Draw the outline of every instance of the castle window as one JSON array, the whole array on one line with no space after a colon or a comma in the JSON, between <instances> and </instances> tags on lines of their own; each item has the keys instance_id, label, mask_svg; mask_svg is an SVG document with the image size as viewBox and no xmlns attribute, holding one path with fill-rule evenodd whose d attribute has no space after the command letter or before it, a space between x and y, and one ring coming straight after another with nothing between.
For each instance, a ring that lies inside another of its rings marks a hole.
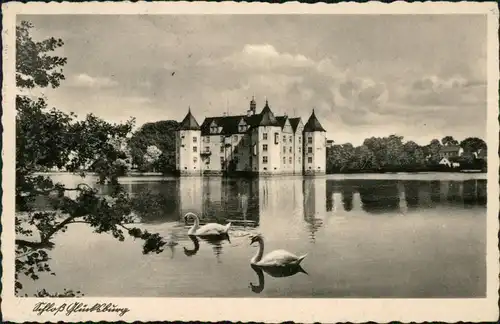
<instances>
[{"instance_id":1,"label":"castle window","mask_svg":"<svg viewBox=\"0 0 500 324\"><path fill-rule=\"evenodd\" d=\"M286 147L284 145L283 149L283 153L286 153Z\"/></svg>"},{"instance_id":2,"label":"castle window","mask_svg":"<svg viewBox=\"0 0 500 324\"><path fill-rule=\"evenodd\" d=\"M238 140L238 135L234 135L233 138L233 142L237 142Z\"/></svg>"},{"instance_id":3,"label":"castle window","mask_svg":"<svg viewBox=\"0 0 500 324\"><path fill-rule=\"evenodd\" d=\"M207 158L205 163L207 164L205 165L209 165L210 163L210 157Z\"/></svg>"},{"instance_id":4,"label":"castle window","mask_svg":"<svg viewBox=\"0 0 500 324\"><path fill-rule=\"evenodd\" d=\"M292 164L292 157L289 157L289 164Z\"/></svg>"},{"instance_id":5,"label":"castle window","mask_svg":"<svg viewBox=\"0 0 500 324\"><path fill-rule=\"evenodd\" d=\"M283 164L286 164L286 157L283 157Z\"/></svg>"},{"instance_id":6,"label":"castle window","mask_svg":"<svg viewBox=\"0 0 500 324\"><path fill-rule=\"evenodd\" d=\"M210 143L210 136L207 136L206 138L206 142L209 143Z\"/></svg>"},{"instance_id":7,"label":"castle window","mask_svg":"<svg viewBox=\"0 0 500 324\"><path fill-rule=\"evenodd\" d=\"M196 163L197 163L197 157L193 157L193 162Z\"/></svg>"},{"instance_id":8,"label":"castle window","mask_svg":"<svg viewBox=\"0 0 500 324\"><path fill-rule=\"evenodd\" d=\"M267 133L263 133L263 140L267 140L267 136L268 138L267 134L268 135Z\"/></svg>"},{"instance_id":9,"label":"castle window","mask_svg":"<svg viewBox=\"0 0 500 324\"><path fill-rule=\"evenodd\" d=\"M292 153L292 147L290 145L289 149L289 153Z\"/></svg>"},{"instance_id":10,"label":"castle window","mask_svg":"<svg viewBox=\"0 0 500 324\"><path fill-rule=\"evenodd\" d=\"M299 145L301 142L301 136L299 136L298 139Z\"/></svg>"},{"instance_id":11,"label":"castle window","mask_svg":"<svg viewBox=\"0 0 500 324\"><path fill-rule=\"evenodd\" d=\"M210 149L207 145L205 148L205 152L209 152L210 150Z\"/></svg>"},{"instance_id":12,"label":"castle window","mask_svg":"<svg viewBox=\"0 0 500 324\"><path fill-rule=\"evenodd\" d=\"M195 152L197 152L197 148L195 145L193 148L193 152L197 153Z\"/></svg>"},{"instance_id":13,"label":"castle window","mask_svg":"<svg viewBox=\"0 0 500 324\"><path fill-rule=\"evenodd\" d=\"M274 140L275 144L278 144L279 142L279 134L277 133L275 133Z\"/></svg>"},{"instance_id":14,"label":"castle window","mask_svg":"<svg viewBox=\"0 0 500 324\"><path fill-rule=\"evenodd\" d=\"M312 157L308 157L308 163L312 163Z\"/></svg>"},{"instance_id":15,"label":"castle window","mask_svg":"<svg viewBox=\"0 0 500 324\"><path fill-rule=\"evenodd\" d=\"M301 157L299 156L298 158L298 162L301 163Z\"/></svg>"},{"instance_id":16,"label":"castle window","mask_svg":"<svg viewBox=\"0 0 500 324\"><path fill-rule=\"evenodd\" d=\"M220 163L223 164L224 162L224 157L220 157Z\"/></svg>"},{"instance_id":17,"label":"castle window","mask_svg":"<svg viewBox=\"0 0 500 324\"><path fill-rule=\"evenodd\" d=\"M224 148L222 145L220 148L220 153L224 153Z\"/></svg>"},{"instance_id":18,"label":"castle window","mask_svg":"<svg viewBox=\"0 0 500 324\"><path fill-rule=\"evenodd\" d=\"M299 146L298 149L299 153L301 153L301 146Z\"/></svg>"},{"instance_id":19,"label":"castle window","mask_svg":"<svg viewBox=\"0 0 500 324\"><path fill-rule=\"evenodd\" d=\"M292 137L290 134L289 138L289 142L292 143Z\"/></svg>"},{"instance_id":20,"label":"castle window","mask_svg":"<svg viewBox=\"0 0 500 324\"><path fill-rule=\"evenodd\" d=\"M217 133L217 127L211 127L211 133Z\"/></svg>"},{"instance_id":21,"label":"castle window","mask_svg":"<svg viewBox=\"0 0 500 324\"><path fill-rule=\"evenodd\" d=\"M286 141L286 135L283 135L283 143L287 142Z\"/></svg>"},{"instance_id":22,"label":"castle window","mask_svg":"<svg viewBox=\"0 0 500 324\"><path fill-rule=\"evenodd\" d=\"M312 144L312 137L308 137L308 144Z\"/></svg>"},{"instance_id":23,"label":"castle window","mask_svg":"<svg viewBox=\"0 0 500 324\"><path fill-rule=\"evenodd\" d=\"M224 141L224 136L220 136L220 140L222 144Z\"/></svg>"},{"instance_id":24,"label":"castle window","mask_svg":"<svg viewBox=\"0 0 500 324\"><path fill-rule=\"evenodd\" d=\"M193 137L193 143L197 143L197 137Z\"/></svg>"},{"instance_id":25,"label":"castle window","mask_svg":"<svg viewBox=\"0 0 500 324\"><path fill-rule=\"evenodd\" d=\"M268 162L268 157L267 156L263 156L263 163L267 164Z\"/></svg>"},{"instance_id":26,"label":"castle window","mask_svg":"<svg viewBox=\"0 0 500 324\"><path fill-rule=\"evenodd\" d=\"M312 147L308 147L308 153L312 153Z\"/></svg>"},{"instance_id":27,"label":"castle window","mask_svg":"<svg viewBox=\"0 0 500 324\"><path fill-rule=\"evenodd\" d=\"M233 153L236 154L238 153L238 147L235 147Z\"/></svg>"},{"instance_id":28,"label":"castle window","mask_svg":"<svg viewBox=\"0 0 500 324\"><path fill-rule=\"evenodd\" d=\"M263 151L266 152L268 151L268 145L267 144L263 144Z\"/></svg>"}]
</instances>

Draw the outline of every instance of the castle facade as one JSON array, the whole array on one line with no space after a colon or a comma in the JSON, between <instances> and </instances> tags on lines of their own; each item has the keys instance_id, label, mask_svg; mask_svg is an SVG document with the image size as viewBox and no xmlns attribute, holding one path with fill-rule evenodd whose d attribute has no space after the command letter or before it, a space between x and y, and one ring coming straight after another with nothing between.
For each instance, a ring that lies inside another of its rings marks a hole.
<instances>
[{"instance_id":1,"label":"castle facade","mask_svg":"<svg viewBox=\"0 0 500 324\"><path fill-rule=\"evenodd\" d=\"M190 110L180 124L176 134L176 169L182 175L221 174L231 174L244 173L260 175L287 174L303 174L308 175L325 174L326 166L326 149L327 143L326 132L318 120L313 110L307 122L303 124L301 118L291 118L287 116L275 116L267 102L260 113L256 113L256 101L252 99L246 115L207 117L200 126Z\"/></svg>"}]
</instances>

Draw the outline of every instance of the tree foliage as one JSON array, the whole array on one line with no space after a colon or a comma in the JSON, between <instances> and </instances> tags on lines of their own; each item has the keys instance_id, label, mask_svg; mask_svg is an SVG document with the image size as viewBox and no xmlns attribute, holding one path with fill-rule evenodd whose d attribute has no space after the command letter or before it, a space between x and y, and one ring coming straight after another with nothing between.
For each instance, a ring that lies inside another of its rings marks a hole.
<instances>
[{"instance_id":1,"label":"tree foliage","mask_svg":"<svg viewBox=\"0 0 500 324\"><path fill-rule=\"evenodd\" d=\"M143 253L161 252L165 243L161 236L134 227L133 202L119 184L118 177L125 174L127 167L124 161L126 154L116 142L122 142L131 131L133 126L133 120L123 124L112 124L90 115L79 122L74 114L66 114L54 108L49 109L45 98L35 98L25 92L16 96L16 207L15 228L16 234L15 289L17 294L22 288L22 275L37 281L44 272L54 274L50 267L50 250L54 247L53 239L57 234L66 231L67 227L76 223L84 223L93 228L95 233L108 233L123 242L125 234L144 240ZM31 23L23 21L16 27L16 81L19 89L27 89L51 87L57 88L64 79L63 68L67 59L52 53L63 45L63 40L51 38L41 41L34 41L30 34ZM108 183L113 187L109 196L99 195L97 189L85 183L69 188L62 184L53 182L49 177L35 174L38 170L56 167L79 173L83 178L89 165L98 176L97 182L101 184ZM81 292L66 291L62 293L51 293L41 289L36 296L78 296ZM43 197L50 203L50 208L42 209L36 207L34 203L37 197Z\"/></svg>"},{"instance_id":2,"label":"tree foliage","mask_svg":"<svg viewBox=\"0 0 500 324\"><path fill-rule=\"evenodd\" d=\"M175 132L178 126L177 121L169 120L161 121L144 124L139 130L135 132L128 142L130 149L133 162L141 172L156 170L165 173L175 172ZM161 152L160 156L151 164L147 159L147 149L151 146L156 146Z\"/></svg>"},{"instance_id":3,"label":"tree foliage","mask_svg":"<svg viewBox=\"0 0 500 324\"><path fill-rule=\"evenodd\" d=\"M460 143L451 136L446 136L442 138L441 143L445 146L452 146L457 145Z\"/></svg>"},{"instance_id":4,"label":"tree foliage","mask_svg":"<svg viewBox=\"0 0 500 324\"><path fill-rule=\"evenodd\" d=\"M460 147L465 151L463 152L472 153L478 153L479 151L487 149L487 146L484 140L481 139L476 137L469 137L460 142Z\"/></svg>"},{"instance_id":5,"label":"tree foliage","mask_svg":"<svg viewBox=\"0 0 500 324\"><path fill-rule=\"evenodd\" d=\"M387 137L373 137L365 139L361 146L355 147L351 143L333 145L332 147L327 149L327 159L326 164L328 173L356 172L404 172L427 171L438 171L442 169L438 164L441 159L441 151L444 146L450 146L457 145L458 141L451 136L446 136L441 141L437 139L432 139L428 145L421 146L412 141L404 142L403 137L395 135L391 135ZM460 159L460 163L469 168L475 168L484 169L485 161L481 160L476 161L472 153L477 153L482 149L486 149L486 143L482 140L478 138L467 138L459 143L465 152L473 152L470 154L464 154Z\"/></svg>"}]
</instances>

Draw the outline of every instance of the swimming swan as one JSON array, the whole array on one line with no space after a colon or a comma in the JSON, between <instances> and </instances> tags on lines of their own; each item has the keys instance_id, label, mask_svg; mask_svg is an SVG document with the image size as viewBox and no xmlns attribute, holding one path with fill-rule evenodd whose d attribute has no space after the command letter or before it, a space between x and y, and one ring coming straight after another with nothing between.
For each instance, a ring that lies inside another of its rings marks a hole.
<instances>
[{"instance_id":1,"label":"swimming swan","mask_svg":"<svg viewBox=\"0 0 500 324\"><path fill-rule=\"evenodd\" d=\"M188 235L205 236L214 236L227 235L230 227L231 223L226 224L228 225L223 225L215 223L209 223L204 225L200 227L199 223L199 219L197 215L193 213L189 212L184 215L185 220L189 217L194 218L194 225L188 230Z\"/></svg>"},{"instance_id":2,"label":"swimming swan","mask_svg":"<svg viewBox=\"0 0 500 324\"><path fill-rule=\"evenodd\" d=\"M251 260L251 264L256 266L263 267L269 267L286 266L299 265L307 255L307 253L299 257L287 251L283 250L276 250L269 253L263 257L264 247L264 241L261 235L256 235L252 236L250 245L256 242L260 243L259 244L259 249L255 256Z\"/></svg>"}]
</instances>

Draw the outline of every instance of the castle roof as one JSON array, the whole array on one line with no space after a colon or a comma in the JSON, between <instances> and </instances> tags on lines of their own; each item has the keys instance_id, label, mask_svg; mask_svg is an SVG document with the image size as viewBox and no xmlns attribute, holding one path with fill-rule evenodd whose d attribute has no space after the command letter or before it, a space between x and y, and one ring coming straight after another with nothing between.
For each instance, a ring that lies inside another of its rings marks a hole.
<instances>
[{"instance_id":1,"label":"castle roof","mask_svg":"<svg viewBox=\"0 0 500 324\"><path fill-rule=\"evenodd\" d=\"M202 135L207 135L211 134L210 129L212 123L222 128L221 132L217 132L217 134L224 135L241 134L246 133L249 129L260 126L274 126L283 127L288 117L284 116L275 117L270 108L267 102L261 113L249 116L245 115L225 116L206 117L201 126ZM239 126L242 120L249 126L246 130L242 130Z\"/></svg>"},{"instance_id":2,"label":"castle roof","mask_svg":"<svg viewBox=\"0 0 500 324\"><path fill-rule=\"evenodd\" d=\"M281 127L283 128L285 124L288 117L286 116L277 116L275 117L277 121L280 126Z\"/></svg>"},{"instance_id":3,"label":"castle roof","mask_svg":"<svg viewBox=\"0 0 500 324\"><path fill-rule=\"evenodd\" d=\"M268 104L267 100L266 99L266 104L261 113L260 112L261 118L259 124L259 126L280 126L279 122L277 120L271 110Z\"/></svg>"},{"instance_id":4,"label":"castle roof","mask_svg":"<svg viewBox=\"0 0 500 324\"><path fill-rule=\"evenodd\" d=\"M293 130L293 132L296 132L298 126L301 120L301 118L299 117L295 118L289 118L289 120Z\"/></svg>"},{"instance_id":5,"label":"castle roof","mask_svg":"<svg viewBox=\"0 0 500 324\"><path fill-rule=\"evenodd\" d=\"M440 150L440 152L444 153L447 152L458 152L460 150L460 146L456 145L449 145L445 146L442 146Z\"/></svg>"},{"instance_id":6,"label":"castle roof","mask_svg":"<svg viewBox=\"0 0 500 324\"><path fill-rule=\"evenodd\" d=\"M322 126L318 120L315 114L314 110L313 110L311 115L304 127L304 131L307 132L326 132L326 131Z\"/></svg>"},{"instance_id":7,"label":"castle roof","mask_svg":"<svg viewBox=\"0 0 500 324\"><path fill-rule=\"evenodd\" d=\"M200 130L200 127L198 123L194 117L191 113L190 108L187 114L183 120L179 125L179 130Z\"/></svg>"}]
</instances>

